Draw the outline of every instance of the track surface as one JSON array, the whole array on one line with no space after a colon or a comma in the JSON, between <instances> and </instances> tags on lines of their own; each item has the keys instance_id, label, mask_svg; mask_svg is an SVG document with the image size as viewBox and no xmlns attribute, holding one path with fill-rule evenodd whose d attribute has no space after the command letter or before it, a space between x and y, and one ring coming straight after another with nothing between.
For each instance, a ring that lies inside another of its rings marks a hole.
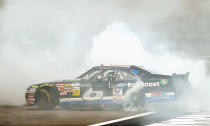
<instances>
[{"instance_id":1,"label":"track surface","mask_svg":"<svg viewBox=\"0 0 210 126\"><path fill-rule=\"evenodd\" d=\"M188 114L176 117L177 118L170 119L166 121L158 122L160 123L154 123L146 126L210 126L210 112L204 111L206 112L197 112L190 114Z\"/></svg>"},{"instance_id":2,"label":"track surface","mask_svg":"<svg viewBox=\"0 0 210 126\"><path fill-rule=\"evenodd\" d=\"M51 126L84 125L89 125L117 119L130 116L140 114L138 113L130 112L125 113L125 112L105 110L106 111L97 111L87 108L67 109L57 108L54 110L39 110L34 107L22 107L0 106L0 126L8 125L21 126ZM118 125L120 123L120 125L136 125L140 126L144 125L155 126L176 126L181 125L186 126L193 125L197 126L210 125L210 111L190 112L182 112L175 111L172 108L171 111L164 111L154 112L156 113L131 119L119 123L114 123L114 125Z\"/></svg>"},{"instance_id":3,"label":"track surface","mask_svg":"<svg viewBox=\"0 0 210 126\"><path fill-rule=\"evenodd\" d=\"M117 119L119 118L137 114L138 113L128 113L116 111L103 111L83 110L79 109L81 110L62 109L58 108L54 110L38 110L34 107L15 107L1 106L0 109L0 126L7 125L18 125L43 126L52 125L56 126L73 125L88 125L110 120Z\"/></svg>"}]
</instances>

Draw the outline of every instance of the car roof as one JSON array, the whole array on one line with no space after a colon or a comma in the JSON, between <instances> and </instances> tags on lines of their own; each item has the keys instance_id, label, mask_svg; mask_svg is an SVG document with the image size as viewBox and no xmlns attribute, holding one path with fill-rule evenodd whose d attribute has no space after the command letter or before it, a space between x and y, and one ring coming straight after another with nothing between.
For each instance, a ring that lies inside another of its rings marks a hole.
<instances>
[{"instance_id":1,"label":"car roof","mask_svg":"<svg viewBox=\"0 0 210 126\"><path fill-rule=\"evenodd\" d=\"M103 65L103 63L101 66L97 66L92 68L101 69L109 69L113 68L126 69L130 69L131 67L135 67L139 69L141 69L148 72L148 73L155 74L159 74L159 73L152 70L143 66L131 65Z\"/></svg>"},{"instance_id":2,"label":"car roof","mask_svg":"<svg viewBox=\"0 0 210 126\"><path fill-rule=\"evenodd\" d=\"M102 65L98 66L92 67L98 69L103 69L116 68L130 68L131 65Z\"/></svg>"},{"instance_id":3,"label":"car roof","mask_svg":"<svg viewBox=\"0 0 210 126\"><path fill-rule=\"evenodd\" d=\"M153 71L146 68L142 66L132 65L105 65L101 64L103 65L93 67L86 72L81 75L78 77L76 78L79 78L84 75L90 71L94 69L101 70L106 70L116 68L114 69L128 70L131 68L132 68L136 69L134 68L141 69L143 71L144 71L151 74L155 74L157 73Z\"/></svg>"}]
</instances>

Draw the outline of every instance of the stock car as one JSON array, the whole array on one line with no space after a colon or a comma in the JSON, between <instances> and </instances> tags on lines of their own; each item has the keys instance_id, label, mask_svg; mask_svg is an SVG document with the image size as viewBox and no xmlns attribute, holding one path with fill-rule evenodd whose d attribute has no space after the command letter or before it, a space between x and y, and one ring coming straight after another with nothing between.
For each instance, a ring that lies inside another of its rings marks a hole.
<instances>
[{"instance_id":1,"label":"stock car","mask_svg":"<svg viewBox=\"0 0 210 126\"><path fill-rule=\"evenodd\" d=\"M125 110L134 109L140 111L145 107L146 103L167 101L172 100L176 100L178 96L191 87L188 80L189 72L183 74L163 75L155 73L148 69L142 66L128 65L118 65L114 66L106 65L101 65L93 67L89 70L80 76L73 80L69 80L55 81L43 83L35 84L28 87L25 94L25 98L28 105L36 105L40 109L52 109L58 106L68 106L87 105L92 106L97 105L103 108L107 106L117 105Z\"/></svg>"}]
</instances>

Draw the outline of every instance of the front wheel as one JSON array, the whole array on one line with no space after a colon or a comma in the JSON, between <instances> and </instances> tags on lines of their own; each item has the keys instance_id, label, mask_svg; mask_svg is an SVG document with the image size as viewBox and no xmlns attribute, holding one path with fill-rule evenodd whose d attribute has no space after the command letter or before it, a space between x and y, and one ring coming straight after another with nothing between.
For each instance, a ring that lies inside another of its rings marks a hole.
<instances>
[{"instance_id":1,"label":"front wheel","mask_svg":"<svg viewBox=\"0 0 210 126\"><path fill-rule=\"evenodd\" d=\"M58 98L54 97L55 96L52 91L44 89L40 89L40 91L38 93L37 99L36 103L38 108L41 109L53 109L55 108L57 104Z\"/></svg>"}]
</instances>

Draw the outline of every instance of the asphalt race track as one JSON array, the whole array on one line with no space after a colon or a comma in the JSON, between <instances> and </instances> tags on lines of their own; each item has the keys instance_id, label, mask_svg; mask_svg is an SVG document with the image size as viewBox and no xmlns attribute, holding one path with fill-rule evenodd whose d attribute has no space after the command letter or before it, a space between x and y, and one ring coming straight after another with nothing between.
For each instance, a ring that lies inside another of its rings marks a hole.
<instances>
[{"instance_id":1,"label":"asphalt race track","mask_svg":"<svg viewBox=\"0 0 210 126\"><path fill-rule=\"evenodd\" d=\"M57 108L54 110L39 110L34 107L24 106L20 107L10 106L0 106L0 126L8 125L19 126L57 126L78 125L76 126L83 125L96 125L96 126L105 124L112 125L134 125L141 126L145 125L152 126L180 126L178 125L187 126L191 125L194 126L205 126L210 125L210 112L206 111L200 112L180 112L170 111L148 112L140 113L130 112L112 111L108 110L102 111L100 110L96 111L92 109L87 108L67 109ZM118 121L122 119L124 121ZM104 121L106 123L100 123ZM135 115L140 115L138 117ZM145 114L150 113L152 114Z\"/></svg>"},{"instance_id":2,"label":"asphalt race track","mask_svg":"<svg viewBox=\"0 0 210 126\"><path fill-rule=\"evenodd\" d=\"M89 125L120 118L137 114L138 113L129 113L113 111L97 111L85 109L81 110L76 109L76 110L58 108L54 110L39 110L34 107L19 107L5 106L1 106L0 109L0 126L7 125L23 126L21 125L30 126L46 126L51 125L55 126L76 125Z\"/></svg>"}]
</instances>

